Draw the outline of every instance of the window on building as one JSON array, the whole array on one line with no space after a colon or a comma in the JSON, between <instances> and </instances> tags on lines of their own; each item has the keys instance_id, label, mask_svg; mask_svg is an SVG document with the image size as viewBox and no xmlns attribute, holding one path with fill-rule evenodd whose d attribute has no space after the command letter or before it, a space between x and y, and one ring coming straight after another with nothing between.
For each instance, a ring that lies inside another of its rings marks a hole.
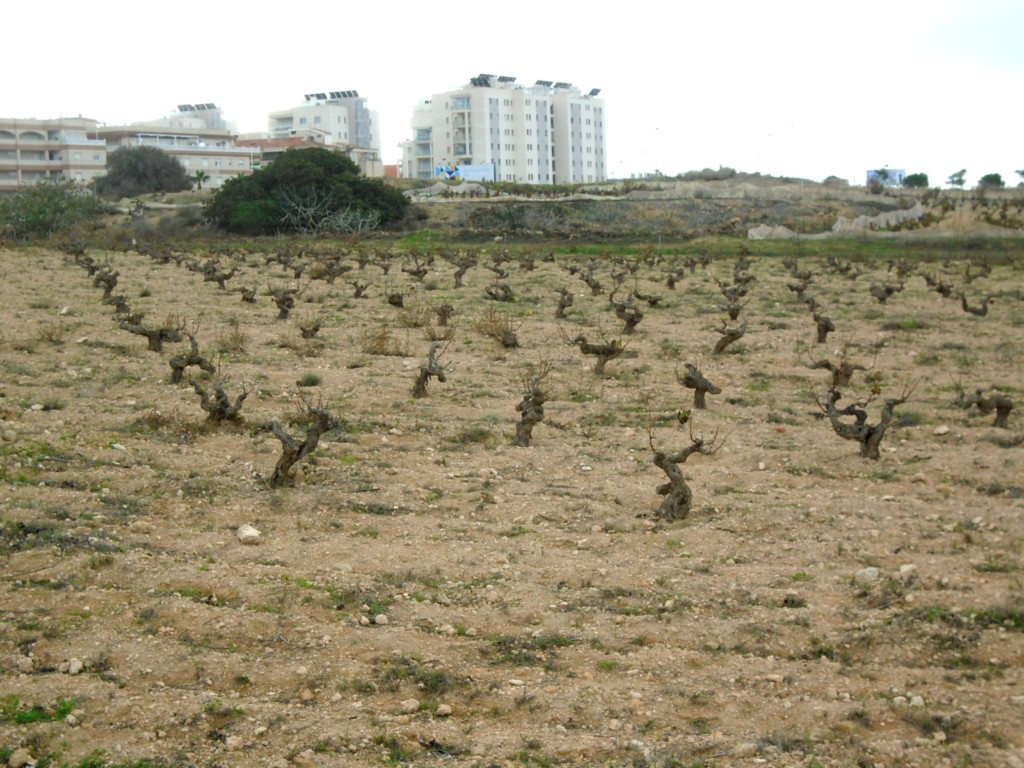
<instances>
[{"instance_id":1,"label":"window on building","mask_svg":"<svg viewBox=\"0 0 1024 768\"><path fill-rule=\"evenodd\" d=\"M300 117L299 120L299 124L302 125L306 125L307 123L307 118L305 117Z\"/></svg>"},{"instance_id":2,"label":"window on building","mask_svg":"<svg viewBox=\"0 0 1024 768\"><path fill-rule=\"evenodd\" d=\"M321 124L322 119L321 116L317 115L315 116L314 117L314 124L317 125Z\"/></svg>"},{"instance_id":3,"label":"window on building","mask_svg":"<svg viewBox=\"0 0 1024 768\"><path fill-rule=\"evenodd\" d=\"M208 167L209 165L209 161L208 159L204 159L201 161L201 165L204 167Z\"/></svg>"}]
</instances>

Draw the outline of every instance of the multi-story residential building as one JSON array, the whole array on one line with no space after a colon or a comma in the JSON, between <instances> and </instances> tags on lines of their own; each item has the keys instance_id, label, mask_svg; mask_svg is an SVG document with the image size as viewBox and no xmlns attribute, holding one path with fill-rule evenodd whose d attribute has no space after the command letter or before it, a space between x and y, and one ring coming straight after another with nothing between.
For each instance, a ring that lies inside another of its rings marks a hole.
<instances>
[{"instance_id":1,"label":"multi-story residential building","mask_svg":"<svg viewBox=\"0 0 1024 768\"><path fill-rule=\"evenodd\" d=\"M402 143L402 150L401 175L405 178L432 179L435 175L435 170L439 161L435 161L434 156L432 136L433 132L433 114L434 110L432 101L426 100L415 106L411 122L413 135L411 139Z\"/></svg>"},{"instance_id":2,"label":"multi-story residential building","mask_svg":"<svg viewBox=\"0 0 1024 768\"><path fill-rule=\"evenodd\" d=\"M320 144L343 148L365 176L382 177L384 172L380 152L379 118L376 112L367 108L367 99L354 90L306 93L304 103L290 109L270 113L268 126L270 139L298 138L310 140Z\"/></svg>"},{"instance_id":3,"label":"multi-story residential building","mask_svg":"<svg viewBox=\"0 0 1024 768\"><path fill-rule=\"evenodd\" d=\"M569 83L538 80L531 86L518 85L515 77L481 74L457 90L435 95L415 107L411 122L413 137L403 143L403 176L410 178L433 178L452 166L492 167L494 180L536 184L599 182L607 179L607 161L605 151L605 108L596 88L585 94Z\"/></svg>"},{"instance_id":4,"label":"multi-story residential building","mask_svg":"<svg viewBox=\"0 0 1024 768\"><path fill-rule=\"evenodd\" d=\"M178 160L190 175L202 170L209 177L203 185L214 190L236 175L249 173L259 165L259 150L253 147L235 145L235 136L223 119L221 110L211 103L179 105L176 113L167 118L121 126L100 126L97 130L98 136L105 141L109 152L124 147L155 146Z\"/></svg>"},{"instance_id":5,"label":"multi-story residential building","mask_svg":"<svg viewBox=\"0 0 1024 768\"><path fill-rule=\"evenodd\" d=\"M106 172L107 143L97 136L97 120L78 117L42 120L28 119L0 118L0 190L11 189L49 179L64 179L86 182Z\"/></svg>"}]
</instances>

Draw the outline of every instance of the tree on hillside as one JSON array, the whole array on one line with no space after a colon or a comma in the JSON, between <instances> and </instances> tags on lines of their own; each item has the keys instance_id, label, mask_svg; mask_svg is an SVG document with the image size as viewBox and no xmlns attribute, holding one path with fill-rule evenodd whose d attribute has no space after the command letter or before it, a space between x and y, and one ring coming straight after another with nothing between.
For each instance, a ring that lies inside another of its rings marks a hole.
<instances>
[{"instance_id":1,"label":"tree on hillside","mask_svg":"<svg viewBox=\"0 0 1024 768\"><path fill-rule=\"evenodd\" d=\"M903 185L909 188L915 188L924 189L929 187L929 179L927 173L914 173L908 175L904 178Z\"/></svg>"},{"instance_id":2,"label":"tree on hillside","mask_svg":"<svg viewBox=\"0 0 1024 768\"><path fill-rule=\"evenodd\" d=\"M1005 183L1000 174L996 173L990 173L981 177L978 183L978 186L983 189L1002 189L1005 187Z\"/></svg>"},{"instance_id":3,"label":"tree on hillside","mask_svg":"<svg viewBox=\"0 0 1024 768\"><path fill-rule=\"evenodd\" d=\"M175 158L153 146L121 147L107 157L107 173L94 181L97 194L116 199L139 196L146 193L183 191L191 189L192 183L183 165Z\"/></svg>"},{"instance_id":4,"label":"tree on hillside","mask_svg":"<svg viewBox=\"0 0 1024 768\"><path fill-rule=\"evenodd\" d=\"M947 185L961 188L965 185L966 169L962 169L952 174L951 174L947 180Z\"/></svg>"},{"instance_id":5,"label":"tree on hillside","mask_svg":"<svg viewBox=\"0 0 1024 768\"><path fill-rule=\"evenodd\" d=\"M248 175L228 180L214 195L207 207L207 213L218 226L232 232L253 235L284 233L300 233L313 234L325 232L346 233L364 231L401 220L409 204L407 198L397 189L387 185L381 180L362 177L358 168L345 154L320 147L288 150L265 168Z\"/></svg>"},{"instance_id":6,"label":"tree on hillside","mask_svg":"<svg viewBox=\"0 0 1024 768\"><path fill-rule=\"evenodd\" d=\"M1015 173L1020 177L1020 181L1017 186L1024 186L1024 169L1021 170L1016 170Z\"/></svg>"}]
</instances>

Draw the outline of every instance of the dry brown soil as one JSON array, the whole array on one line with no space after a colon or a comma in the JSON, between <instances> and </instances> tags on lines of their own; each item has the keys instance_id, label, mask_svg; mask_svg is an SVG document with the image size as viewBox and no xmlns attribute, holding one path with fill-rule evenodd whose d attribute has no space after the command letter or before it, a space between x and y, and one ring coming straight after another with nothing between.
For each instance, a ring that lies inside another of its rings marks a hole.
<instances>
[{"instance_id":1,"label":"dry brown soil","mask_svg":"<svg viewBox=\"0 0 1024 768\"><path fill-rule=\"evenodd\" d=\"M711 355L721 318L717 280L731 281L734 259L721 259L667 289L659 269L640 266L638 288L661 296L604 378L560 336L554 313L559 286L577 294L563 331L616 339L622 322L561 264L509 268L514 304L484 299L494 273L476 266L456 291L450 266L438 259L421 285L395 267L351 272L370 284L367 300L353 299L351 286L305 280L291 319L279 320L265 287L290 285L290 275L255 253L234 255L241 269L223 292L199 274L134 253L89 252L119 271L118 288L152 325L171 315L198 324L199 349L217 359L230 397L249 389L241 424L210 428L190 386L169 384L168 358L188 345L147 352L145 340L120 329L86 271L52 250L2 251L0 366L0 566L0 750L69 765L98 749L114 764L148 759L179 766L395 765L846 766L1024 766L1024 595L1022 589L1024 423L1018 410L1005 430L953 405L954 385L1000 388L1020 401L1024 371L1024 273L1003 265L968 287L972 301L996 294L987 317L969 315L914 276L884 306L869 295L869 284L893 278L880 263L852 282L817 261L811 289L839 329L817 346L810 314L787 288L787 271L774 259L753 260L747 335L722 355ZM806 367L811 359L838 359L845 344L851 360L872 368L857 373L842 402L871 398L868 420L876 421L882 400L914 387L872 462L819 417L828 374ZM328 407L344 424L298 465L293 488L267 486L281 443L262 426L274 419L300 437L302 401ZM688 520L666 523L653 517L664 476L652 463L652 447L675 451L690 444L690 429L722 446L682 465L696 498ZM410 398L412 383L430 344L416 314L447 301L457 309L446 382L431 381L425 399ZM528 449L511 445L523 374L544 360L551 362L545 418ZM723 389L683 427L676 416L691 400L674 373L691 361ZM507 351L474 329L489 309L511 314L521 346ZM367 337L385 329L407 356L364 352ZM923 267L963 287L963 262ZM300 339L299 322L323 317L319 343ZM260 529L260 543L245 546L235 534L243 523ZM405 313L384 302L385 289L407 291ZM260 288L255 306L238 300L242 285ZM46 722L18 723L33 706ZM613 265L601 264L596 273L609 286ZM73 698L71 717L52 709Z\"/></svg>"}]
</instances>

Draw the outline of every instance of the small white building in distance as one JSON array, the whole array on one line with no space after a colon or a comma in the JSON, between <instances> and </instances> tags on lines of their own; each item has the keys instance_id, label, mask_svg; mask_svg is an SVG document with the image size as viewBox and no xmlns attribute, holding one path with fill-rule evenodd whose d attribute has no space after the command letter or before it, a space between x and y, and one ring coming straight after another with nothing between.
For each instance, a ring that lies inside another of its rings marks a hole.
<instances>
[{"instance_id":1,"label":"small white building in distance","mask_svg":"<svg viewBox=\"0 0 1024 768\"><path fill-rule=\"evenodd\" d=\"M452 175L461 166L473 166L478 175L480 166L491 166L495 181L535 184L564 184L597 182L607 180L604 101L598 97L600 89L595 88L585 94L570 83L538 80L532 85L516 84L516 77L481 74L456 90L437 94L415 106L411 120L412 137L403 143L402 177L428 179Z\"/></svg>"},{"instance_id":2,"label":"small white building in distance","mask_svg":"<svg viewBox=\"0 0 1024 768\"><path fill-rule=\"evenodd\" d=\"M882 169L872 170L868 170L866 174L866 184L870 186L874 181L884 186L902 186L905 180L906 174L905 169L896 169L886 167Z\"/></svg>"}]
</instances>

